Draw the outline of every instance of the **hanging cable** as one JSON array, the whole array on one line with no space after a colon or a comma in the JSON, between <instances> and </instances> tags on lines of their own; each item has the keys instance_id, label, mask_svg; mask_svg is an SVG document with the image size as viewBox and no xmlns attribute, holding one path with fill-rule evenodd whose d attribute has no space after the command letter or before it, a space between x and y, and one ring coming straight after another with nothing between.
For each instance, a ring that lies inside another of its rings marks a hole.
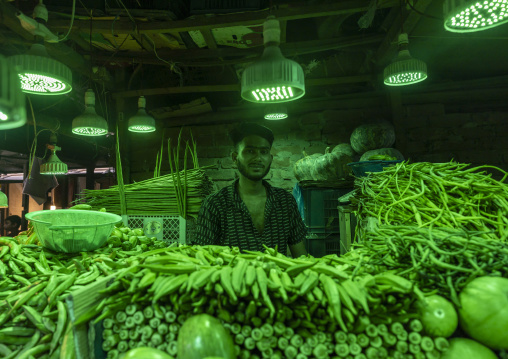
<instances>
[{"instance_id":1,"label":"hanging cable","mask_svg":"<svg viewBox=\"0 0 508 359\"><path fill-rule=\"evenodd\" d=\"M71 33L75 17L76 0L73 0L72 13L71 18L71 22L68 31L65 36L61 39L60 39L56 42L60 42L66 40L69 34ZM41 2L42 4L42 1Z\"/></svg>"},{"instance_id":2,"label":"hanging cable","mask_svg":"<svg viewBox=\"0 0 508 359\"><path fill-rule=\"evenodd\" d=\"M419 14L419 15L436 20L438 20L442 22L444 21L444 18L440 18L436 16L426 14L422 12L415 8L411 2L411 0L406 0L406 2L412 10Z\"/></svg>"}]
</instances>

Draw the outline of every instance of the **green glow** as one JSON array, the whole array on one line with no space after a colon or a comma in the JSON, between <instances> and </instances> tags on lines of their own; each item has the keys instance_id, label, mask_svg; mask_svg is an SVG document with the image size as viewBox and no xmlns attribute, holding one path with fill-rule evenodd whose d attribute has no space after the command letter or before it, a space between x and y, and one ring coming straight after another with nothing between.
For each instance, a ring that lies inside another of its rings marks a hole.
<instances>
[{"instance_id":1,"label":"green glow","mask_svg":"<svg viewBox=\"0 0 508 359\"><path fill-rule=\"evenodd\" d=\"M72 129L72 133L85 136L99 136L107 134L107 130L102 128L86 127L77 127Z\"/></svg>"},{"instance_id":2,"label":"green glow","mask_svg":"<svg viewBox=\"0 0 508 359\"><path fill-rule=\"evenodd\" d=\"M0 119L1 121L5 121L8 120L9 116L8 118L8 115L1 111L0 112Z\"/></svg>"},{"instance_id":3,"label":"green glow","mask_svg":"<svg viewBox=\"0 0 508 359\"><path fill-rule=\"evenodd\" d=\"M153 132L156 130L155 127L149 126L136 125L128 127L128 130L132 132Z\"/></svg>"},{"instance_id":4,"label":"green glow","mask_svg":"<svg viewBox=\"0 0 508 359\"><path fill-rule=\"evenodd\" d=\"M270 114L266 114L264 118L268 120L281 120L286 118L289 116L285 113L268 113Z\"/></svg>"},{"instance_id":5,"label":"green glow","mask_svg":"<svg viewBox=\"0 0 508 359\"><path fill-rule=\"evenodd\" d=\"M507 9L506 0L496 0L484 1L484 3L467 1L464 0L461 5L449 10L447 14L445 14L445 21L444 26L446 30L453 32L471 32L489 29L508 22L508 17L504 16ZM445 10L446 8L447 2L445 5Z\"/></svg>"},{"instance_id":6,"label":"green glow","mask_svg":"<svg viewBox=\"0 0 508 359\"><path fill-rule=\"evenodd\" d=\"M416 83L423 81L427 78L427 74L422 72L406 72L404 73L394 74L384 79L384 84L391 86L401 86L408 85Z\"/></svg>"},{"instance_id":7,"label":"green glow","mask_svg":"<svg viewBox=\"0 0 508 359\"><path fill-rule=\"evenodd\" d=\"M63 94L67 93L71 91L71 87L67 85L59 79L38 74L27 73L19 74L21 82L21 87L23 92L34 94Z\"/></svg>"},{"instance_id":8,"label":"green glow","mask_svg":"<svg viewBox=\"0 0 508 359\"><path fill-rule=\"evenodd\" d=\"M56 175L65 174L68 172L58 171L49 171L47 172L41 172L42 175Z\"/></svg>"},{"instance_id":9,"label":"green glow","mask_svg":"<svg viewBox=\"0 0 508 359\"><path fill-rule=\"evenodd\" d=\"M253 97L258 101L265 102L265 101L274 102L279 101L284 102L294 97L295 96L291 87L281 86L283 87L271 87L256 89L252 92Z\"/></svg>"}]
</instances>

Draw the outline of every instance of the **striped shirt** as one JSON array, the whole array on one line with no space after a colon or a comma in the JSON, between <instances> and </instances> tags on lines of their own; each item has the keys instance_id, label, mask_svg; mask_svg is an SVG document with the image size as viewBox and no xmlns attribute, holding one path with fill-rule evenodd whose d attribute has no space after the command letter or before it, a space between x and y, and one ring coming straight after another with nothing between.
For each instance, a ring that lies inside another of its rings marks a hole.
<instances>
[{"instance_id":1,"label":"striped shirt","mask_svg":"<svg viewBox=\"0 0 508 359\"><path fill-rule=\"evenodd\" d=\"M296 202L293 196L284 189L271 186L268 182L262 181L267 191L267 197L264 215L264 228L261 234L255 227L247 207L240 197L237 188L238 179L230 185L213 194L209 195L202 203L198 217L196 235L192 244L209 245L238 246L241 250L264 251L263 245L273 248L277 245L278 251L285 255L287 250L287 246L299 243L305 239L307 230L298 211Z\"/></svg>"}]
</instances>

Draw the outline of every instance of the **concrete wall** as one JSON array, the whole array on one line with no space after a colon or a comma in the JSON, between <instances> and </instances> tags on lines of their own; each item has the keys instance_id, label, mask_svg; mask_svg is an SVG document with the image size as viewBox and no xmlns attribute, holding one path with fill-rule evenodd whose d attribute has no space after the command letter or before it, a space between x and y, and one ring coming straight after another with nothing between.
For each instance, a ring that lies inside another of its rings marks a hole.
<instances>
[{"instance_id":1,"label":"concrete wall","mask_svg":"<svg viewBox=\"0 0 508 359\"><path fill-rule=\"evenodd\" d=\"M447 113L444 106L440 104L421 105L404 106L402 110L402 118L395 123L396 133L395 147L414 161L446 162L452 159L477 165L484 164L496 165L508 171L508 112ZM383 118L391 121L392 115L390 109L367 109L365 110L328 110L308 113L300 115L291 114L288 119L281 121L272 121L260 120L259 123L271 128L276 136L272 152L274 157L271 171L266 178L274 185L288 189L292 189L296 181L292 169L295 162L303 157L302 150L308 154L323 153L327 146L331 147L344 142L348 143L351 133L355 127L370 120ZM189 138L188 133L189 128L196 142L200 166L215 166L206 171L218 189L230 183L237 176L231 157L232 146L227 135L232 124L193 126L184 129L182 140ZM152 177L157 152L160 148L161 134L145 135L142 141L135 134L130 137L131 177L135 181ZM165 135L175 145L181 128L166 129ZM162 168L163 173L169 170L166 149L165 149Z\"/></svg>"}]
</instances>

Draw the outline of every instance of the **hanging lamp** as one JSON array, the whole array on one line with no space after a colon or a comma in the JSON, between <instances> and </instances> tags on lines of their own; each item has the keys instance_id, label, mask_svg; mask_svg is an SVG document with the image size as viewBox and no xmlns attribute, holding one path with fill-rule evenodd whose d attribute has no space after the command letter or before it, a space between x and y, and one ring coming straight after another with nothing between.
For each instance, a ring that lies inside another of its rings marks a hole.
<instances>
[{"instance_id":1,"label":"hanging lamp","mask_svg":"<svg viewBox=\"0 0 508 359\"><path fill-rule=\"evenodd\" d=\"M0 55L0 125L0 130L10 129L20 127L25 124L27 119L26 117L25 96L21 91L19 78L7 59Z\"/></svg>"},{"instance_id":2,"label":"hanging lamp","mask_svg":"<svg viewBox=\"0 0 508 359\"><path fill-rule=\"evenodd\" d=\"M390 86L400 86L411 85L423 81L427 78L427 65L422 61L411 57L408 48L408 35L405 33L401 33L398 38L399 53L396 59L384 69L384 84Z\"/></svg>"},{"instance_id":3,"label":"hanging lamp","mask_svg":"<svg viewBox=\"0 0 508 359\"><path fill-rule=\"evenodd\" d=\"M31 94L44 95L59 95L67 93L72 90L72 72L68 67L49 56L44 45L36 43L32 45L30 49L26 54L16 55L9 57L10 64L16 67L21 83L21 88L23 92Z\"/></svg>"},{"instance_id":4,"label":"hanging lamp","mask_svg":"<svg viewBox=\"0 0 508 359\"><path fill-rule=\"evenodd\" d=\"M128 130L132 132L145 133L149 132L153 132L156 130L155 123L155 119L147 113L145 108L146 106L146 100L144 96L140 96L138 100L138 112L128 120Z\"/></svg>"},{"instance_id":5,"label":"hanging lamp","mask_svg":"<svg viewBox=\"0 0 508 359\"><path fill-rule=\"evenodd\" d=\"M60 160L56 154L56 152L62 149L56 145L57 141L57 137L55 133L51 133L49 141L50 143L45 146L51 151L47 161L40 165L40 174L47 175L55 175L66 174L68 171L68 166Z\"/></svg>"},{"instance_id":6,"label":"hanging lamp","mask_svg":"<svg viewBox=\"0 0 508 359\"><path fill-rule=\"evenodd\" d=\"M273 16L269 16L263 26L263 33L265 49L260 59L246 68L242 74L241 83L241 95L243 99L252 102L275 103L292 101L302 97L305 93L305 82L303 68L296 62L288 59L283 56L279 47L280 41L280 25L278 20Z\"/></svg>"},{"instance_id":7,"label":"hanging lamp","mask_svg":"<svg viewBox=\"0 0 508 359\"><path fill-rule=\"evenodd\" d=\"M8 206L8 200L7 195L0 190L0 208L7 208Z\"/></svg>"},{"instance_id":8,"label":"hanging lamp","mask_svg":"<svg viewBox=\"0 0 508 359\"><path fill-rule=\"evenodd\" d=\"M80 115L75 118L72 123L72 131L74 134L86 136L98 136L105 135L108 131L108 125L105 119L96 113L95 106L95 95L93 89L88 89L85 94L85 111Z\"/></svg>"},{"instance_id":9,"label":"hanging lamp","mask_svg":"<svg viewBox=\"0 0 508 359\"><path fill-rule=\"evenodd\" d=\"M507 0L486 0L482 1L462 0L444 0L443 11L445 20L444 25L445 29L451 32L473 32L485 30L495 27L508 22L508 4Z\"/></svg>"},{"instance_id":10,"label":"hanging lamp","mask_svg":"<svg viewBox=\"0 0 508 359\"><path fill-rule=\"evenodd\" d=\"M285 105L279 104L270 104L272 105L267 105L265 108L265 113L264 118L268 120L279 120L286 119L288 116L287 112L287 108Z\"/></svg>"},{"instance_id":11,"label":"hanging lamp","mask_svg":"<svg viewBox=\"0 0 508 359\"><path fill-rule=\"evenodd\" d=\"M53 35L39 29L35 29L37 30L31 32L42 42L33 44L28 52L24 54L11 56L9 60L16 69L21 80L21 87L23 92L31 94L44 95L59 95L67 93L72 90L72 72L68 67L49 56L44 45L44 39L48 39L48 35ZM48 20L48 11L44 4L40 1L34 8L33 17L36 23L46 24Z\"/></svg>"}]
</instances>

